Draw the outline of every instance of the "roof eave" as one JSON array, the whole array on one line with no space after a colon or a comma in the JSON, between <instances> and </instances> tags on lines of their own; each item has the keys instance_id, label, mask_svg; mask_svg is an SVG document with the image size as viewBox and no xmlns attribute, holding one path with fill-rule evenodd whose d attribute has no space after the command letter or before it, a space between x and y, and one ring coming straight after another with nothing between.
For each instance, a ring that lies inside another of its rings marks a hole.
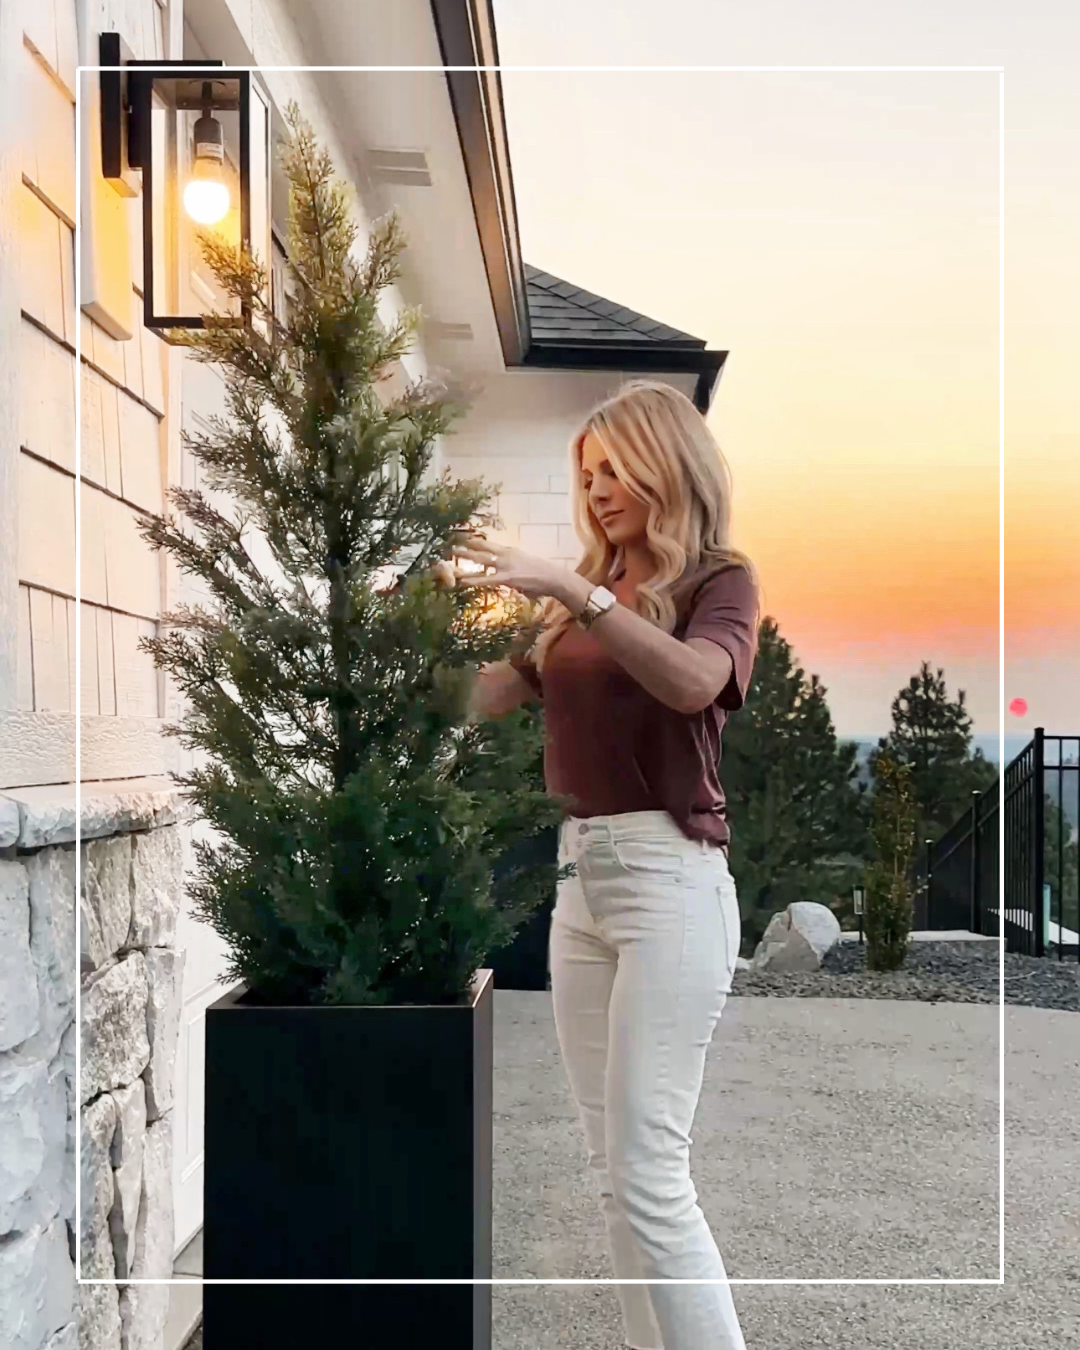
<instances>
[{"instance_id":1,"label":"roof eave","mask_svg":"<svg viewBox=\"0 0 1080 1350\"><path fill-rule=\"evenodd\" d=\"M729 352L695 347L680 347L641 343L578 343L546 342L533 340L521 363L529 367L572 370L606 370L659 375L682 373L696 373L698 377L693 398L696 407L704 414L709 409Z\"/></svg>"},{"instance_id":2,"label":"roof eave","mask_svg":"<svg viewBox=\"0 0 1080 1350\"><path fill-rule=\"evenodd\" d=\"M488 67L484 69L452 69L445 72L464 162L504 361L509 366L520 365L531 344L524 269L521 256L494 22L491 0L431 0L431 8L444 67Z\"/></svg>"}]
</instances>

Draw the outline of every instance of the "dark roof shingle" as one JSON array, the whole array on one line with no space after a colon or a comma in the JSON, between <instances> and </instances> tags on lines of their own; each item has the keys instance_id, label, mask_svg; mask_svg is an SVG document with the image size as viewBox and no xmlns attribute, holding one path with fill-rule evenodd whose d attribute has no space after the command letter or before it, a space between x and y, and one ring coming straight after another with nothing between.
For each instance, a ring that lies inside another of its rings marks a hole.
<instances>
[{"instance_id":1,"label":"dark roof shingle","mask_svg":"<svg viewBox=\"0 0 1080 1350\"><path fill-rule=\"evenodd\" d=\"M531 336L538 342L641 344L648 347L705 348L705 341L591 293L526 264L525 272Z\"/></svg>"}]
</instances>

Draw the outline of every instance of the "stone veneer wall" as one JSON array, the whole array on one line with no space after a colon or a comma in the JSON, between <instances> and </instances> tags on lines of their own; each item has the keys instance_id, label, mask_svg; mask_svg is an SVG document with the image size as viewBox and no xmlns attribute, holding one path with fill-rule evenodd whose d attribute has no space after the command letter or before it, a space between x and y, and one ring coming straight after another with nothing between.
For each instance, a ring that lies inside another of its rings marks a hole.
<instances>
[{"instance_id":1,"label":"stone veneer wall","mask_svg":"<svg viewBox=\"0 0 1080 1350\"><path fill-rule=\"evenodd\" d=\"M121 792L84 799L79 938L82 999L81 1058L81 1232L75 1233L75 1133L77 1119L75 1072L75 836L73 807L36 790L0 796L0 1201L0 1347L18 1350L162 1350L169 1287L124 1285L124 1279L169 1279L173 1261L171 1111L183 957L174 947L183 876L179 796L172 789ZM82 1278L117 1280L120 1284L76 1285L76 1242L81 1252Z\"/></svg>"}]
</instances>

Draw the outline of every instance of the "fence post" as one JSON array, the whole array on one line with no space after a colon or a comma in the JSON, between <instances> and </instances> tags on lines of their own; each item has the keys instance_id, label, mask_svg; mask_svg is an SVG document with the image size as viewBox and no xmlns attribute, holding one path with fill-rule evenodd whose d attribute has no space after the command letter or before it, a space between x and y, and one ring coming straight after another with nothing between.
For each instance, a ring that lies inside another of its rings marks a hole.
<instances>
[{"instance_id":1,"label":"fence post","mask_svg":"<svg viewBox=\"0 0 1080 1350\"><path fill-rule=\"evenodd\" d=\"M1033 852L1032 883L1034 887L1033 921L1034 925L1034 956L1045 957L1046 898L1044 892L1045 848L1044 728L1038 727L1034 730L1033 753L1033 816L1032 820Z\"/></svg>"},{"instance_id":2,"label":"fence post","mask_svg":"<svg viewBox=\"0 0 1080 1350\"><path fill-rule=\"evenodd\" d=\"M980 868L980 830L979 807L982 794L976 789L972 794L971 813L971 835L972 841L971 852L970 893L970 931L977 934L982 934L982 911L979 888Z\"/></svg>"},{"instance_id":3,"label":"fence post","mask_svg":"<svg viewBox=\"0 0 1080 1350\"><path fill-rule=\"evenodd\" d=\"M933 843L932 839L926 839L924 843L925 851L925 918L926 930L930 932L934 929L931 894L933 859L932 853Z\"/></svg>"}]
</instances>

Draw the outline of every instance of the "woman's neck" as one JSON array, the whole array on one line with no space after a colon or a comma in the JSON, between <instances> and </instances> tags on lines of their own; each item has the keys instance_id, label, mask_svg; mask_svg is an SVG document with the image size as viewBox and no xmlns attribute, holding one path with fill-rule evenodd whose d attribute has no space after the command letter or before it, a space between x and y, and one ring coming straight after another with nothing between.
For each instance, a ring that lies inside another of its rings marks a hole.
<instances>
[{"instance_id":1,"label":"woman's neck","mask_svg":"<svg viewBox=\"0 0 1080 1350\"><path fill-rule=\"evenodd\" d=\"M655 562L646 546L638 548L631 547L625 549L615 575L616 579L625 580L628 585L635 588L648 581L655 573Z\"/></svg>"}]
</instances>

